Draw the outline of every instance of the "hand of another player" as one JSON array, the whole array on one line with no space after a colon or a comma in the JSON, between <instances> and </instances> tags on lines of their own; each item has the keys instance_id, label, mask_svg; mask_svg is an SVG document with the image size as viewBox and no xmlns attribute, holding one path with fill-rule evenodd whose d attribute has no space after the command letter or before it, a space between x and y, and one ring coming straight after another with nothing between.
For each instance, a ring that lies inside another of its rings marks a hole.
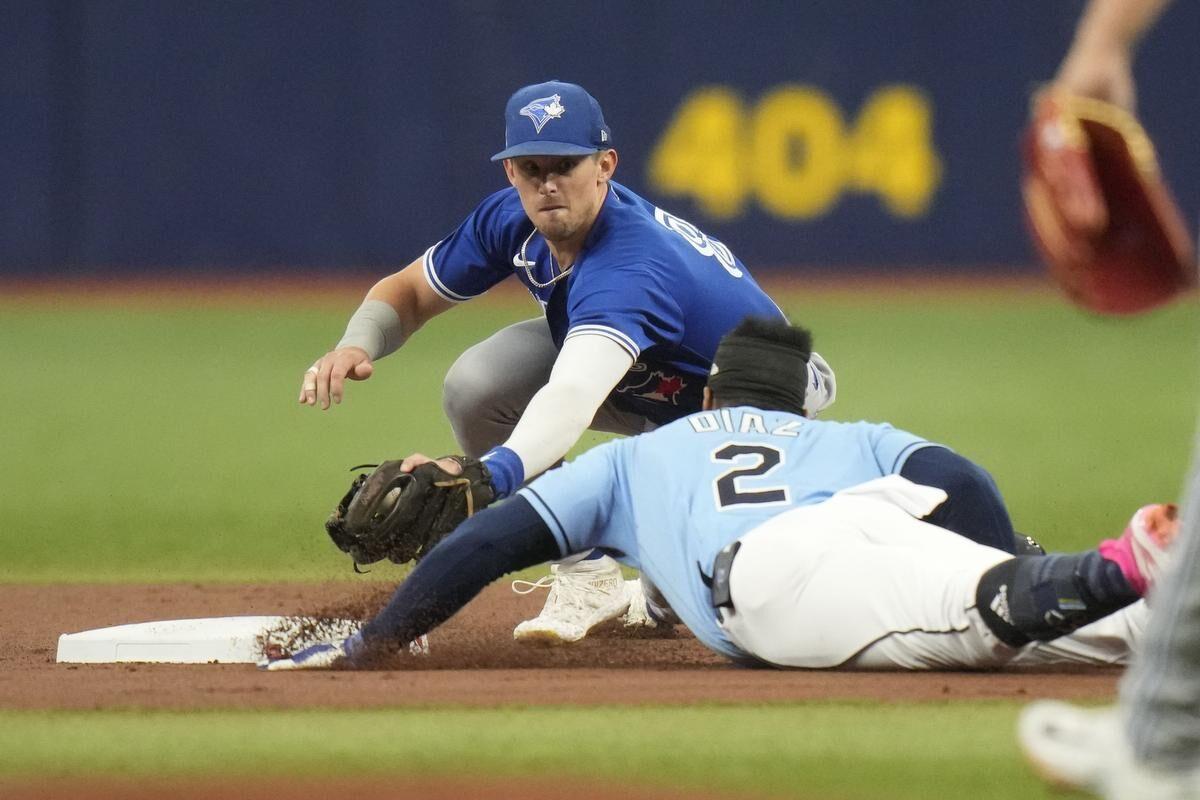
<instances>
[{"instance_id":1,"label":"hand of another player","mask_svg":"<svg viewBox=\"0 0 1200 800\"><path fill-rule=\"evenodd\" d=\"M331 402L340 404L344 395L344 383L345 379L356 380L367 380L373 373L373 364L366 351L357 347L347 347L331 351L317 361L304 373L298 401L302 404L313 406L319 405L324 410L330 408Z\"/></svg>"}]
</instances>

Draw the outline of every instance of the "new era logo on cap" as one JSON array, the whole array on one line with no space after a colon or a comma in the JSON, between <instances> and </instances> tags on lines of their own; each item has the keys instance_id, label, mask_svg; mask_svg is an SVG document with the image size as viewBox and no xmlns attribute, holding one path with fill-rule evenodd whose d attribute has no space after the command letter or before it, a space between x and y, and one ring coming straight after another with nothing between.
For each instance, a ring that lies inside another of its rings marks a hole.
<instances>
[{"instance_id":1,"label":"new era logo on cap","mask_svg":"<svg viewBox=\"0 0 1200 800\"><path fill-rule=\"evenodd\" d=\"M525 155L586 155L611 146L611 135L598 103L588 92L578 85L559 81L551 81L524 87L513 94L506 107L505 118L506 126L505 149L493 156L493 161Z\"/></svg>"}]
</instances>

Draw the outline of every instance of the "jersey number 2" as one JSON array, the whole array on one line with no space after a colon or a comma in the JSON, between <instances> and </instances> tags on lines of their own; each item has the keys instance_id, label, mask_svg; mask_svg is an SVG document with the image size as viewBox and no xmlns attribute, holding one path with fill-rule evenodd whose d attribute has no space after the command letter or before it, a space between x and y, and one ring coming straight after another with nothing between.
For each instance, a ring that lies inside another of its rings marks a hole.
<instances>
[{"instance_id":1,"label":"jersey number 2","mask_svg":"<svg viewBox=\"0 0 1200 800\"><path fill-rule=\"evenodd\" d=\"M749 466L738 466L723 473L714 480L714 493L718 507L722 509L737 505L786 503L790 500L786 486L749 489L739 487L738 480L766 476L782 463L783 457L780 450L770 446L729 443L712 452L713 462L743 462L744 458L755 459Z\"/></svg>"}]
</instances>

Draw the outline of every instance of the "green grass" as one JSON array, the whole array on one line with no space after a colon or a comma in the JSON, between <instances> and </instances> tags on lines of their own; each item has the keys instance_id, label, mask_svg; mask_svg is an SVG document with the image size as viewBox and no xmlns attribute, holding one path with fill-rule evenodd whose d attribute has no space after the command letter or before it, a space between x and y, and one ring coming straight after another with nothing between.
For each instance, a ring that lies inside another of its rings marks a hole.
<instances>
[{"instance_id":1,"label":"green grass","mask_svg":"<svg viewBox=\"0 0 1200 800\"><path fill-rule=\"evenodd\" d=\"M1013 704L989 703L908 706L843 703L755 706L438 710L403 709L353 712L41 713L0 712L0 775L304 775L343 774L452 775L576 775L612 783L615 797L619 786L639 785L815 798L921 800L932 797L1005 800L1050 797L1022 763L1012 736L1016 710ZM950 730L970 731L950 741L945 734Z\"/></svg>"},{"instance_id":2,"label":"green grass","mask_svg":"<svg viewBox=\"0 0 1200 800\"><path fill-rule=\"evenodd\" d=\"M346 312L340 308L290 308L284 297L275 309L194 306L189 308L8 306L0 310L0 351L7 354L7 379L0 383L2 462L0 581L317 579L347 575L346 561L325 538L320 524L348 482L348 467L418 450L437 455L457 449L440 409L441 377L458 352L502 325L537 313L529 301L482 301L437 319L363 384L352 384L345 404L323 413L295 403L300 372L339 335ZM948 444L992 469L1007 497L1019 527L1062 549L1086 546L1143 502L1177 496L1190 445L1197 394L1196 346L1200 330L1194 307L1184 305L1137 320L1097 320L1074 312L1052 297L985 293L977 300L875 291L856 295L843 292L784 292L781 304L795 320L807 323L839 375L839 399L829 418L885 420ZM589 433L580 447L591 446L605 437Z\"/></svg>"},{"instance_id":3,"label":"green grass","mask_svg":"<svg viewBox=\"0 0 1200 800\"><path fill-rule=\"evenodd\" d=\"M320 524L347 484L347 467L419 450L436 455L456 449L440 408L440 379L458 352L502 325L537 313L528 301L483 300L435 321L330 413L295 404L299 374L338 336L349 307L296 307L284 296L273 309L196 304L160 307L0 302L0 349L6 356L0 391L0 582L315 580L349 575L346 559L327 542ZM391 774L587 775L602 780L824 798L1049 797L1020 763L1012 738L1015 704L975 703L882 706L848 703L624 709L535 708L394 710L353 712L0 712L0 776L123 774L152 775L375 772ZM839 399L829 418L884 420L947 443L991 468L1005 492L1019 527L1060 550L1087 547L1145 501L1177 497L1190 450L1200 378L1196 368L1200 321L1190 304L1134 320L1100 320L1080 315L1049 295L797 290L779 294L792 319L808 324L839 375ZM373 578L396 578L399 571L380 568ZM588 433L581 449L605 438Z\"/></svg>"},{"instance_id":4,"label":"green grass","mask_svg":"<svg viewBox=\"0 0 1200 800\"><path fill-rule=\"evenodd\" d=\"M6 489L0 504L10 523L0 535L0 580L235 580L328 578L346 574L347 563L326 539L321 523L351 479L348 467L420 450L437 455L457 449L440 409L440 378L455 354L500 325L530 314L529 306L484 307L484 313L437 321L368 383L352 385L344 404L324 413L295 403L303 369L337 337L345 321L342 311L285 308L279 310L203 308L187 309L5 309L0 316L0 346L8 353L22 352L22 377L0 384L0 402L9 410L0 421L0 439L6 442L3 466Z\"/></svg>"},{"instance_id":5,"label":"green grass","mask_svg":"<svg viewBox=\"0 0 1200 800\"><path fill-rule=\"evenodd\" d=\"M1099 533L1120 526L1132 510L1147 502L1179 497L1191 450L1200 394L1200 320L1192 303L1135 319L1096 318L1076 312L1049 295L1008 298L988 294L978 300L869 297L862 302L830 307L818 303L812 314L792 316L813 321L818 347L836 365L840 396L831 416L845 419L866 418L884 420L947 444L987 467L997 479L1019 528L1062 550L1091 546Z\"/></svg>"}]
</instances>

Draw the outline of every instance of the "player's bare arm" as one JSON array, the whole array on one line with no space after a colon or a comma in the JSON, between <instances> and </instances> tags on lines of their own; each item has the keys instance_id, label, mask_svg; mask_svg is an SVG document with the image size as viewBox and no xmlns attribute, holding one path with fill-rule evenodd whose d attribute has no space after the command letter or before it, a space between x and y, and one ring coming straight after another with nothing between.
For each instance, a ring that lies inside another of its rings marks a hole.
<instances>
[{"instance_id":1,"label":"player's bare arm","mask_svg":"<svg viewBox=\"0 0 1200 800\"><path fill-rule=\"evenodd\" d=\"M1071 47L1055 79L1057 85L1071 93L1101 99L1132 111L1137 101L1131 66L1133 48L1146 30L1150 28L1169 4L1171 0L1098 0L1090 4L1081 20Z\"/></svg>"},{"instance_id":2,"label":"player's bare arm","mask_svg":"<svg viewBox=\"0 0 1200 800\"><path fill-rule=\"evenodd\" d=\"M424 280L422 262L419 258L403 269L381 280L368 292L363 305L355 315L341 344L320 358L304 373L298 401L309 406L319 406L324 410L343 400L345 380L365 380L373 374L373 361L396 349L427 321L454 305L435 293ZM356 326L366 329L366 340L350 335Z\"/></svg>"}]
</instances>

